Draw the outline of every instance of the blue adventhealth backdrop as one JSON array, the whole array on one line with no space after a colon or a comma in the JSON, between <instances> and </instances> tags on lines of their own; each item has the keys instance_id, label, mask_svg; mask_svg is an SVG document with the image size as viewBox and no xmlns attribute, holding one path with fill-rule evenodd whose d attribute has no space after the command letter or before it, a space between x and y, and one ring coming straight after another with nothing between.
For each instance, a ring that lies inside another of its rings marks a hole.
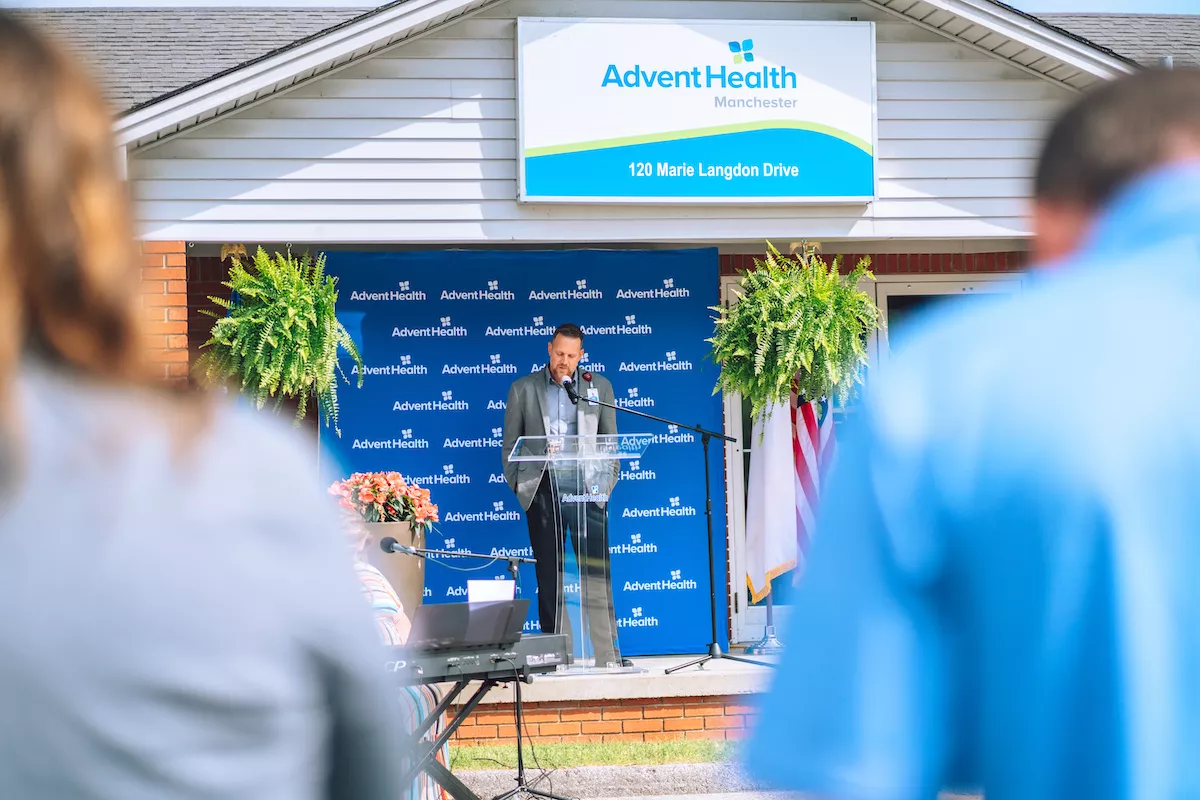
<instances>
[{"instance_id":1,"label":"blue adventhealth backdrop","mask_svg":"<svg viewBox=\"0 0 1200 800\"><path fill-rule=\"evenodd\" d=\"M387 253L329 252L328 268L339 280L339 315L359 346L367 374L362 389L344 386L340 391L342 436L324 438L346 471L396 470L431 490L443 518L428 544L430 548L531 555L524 515L501 473L500 450L505 401L512 380L546 365L546 345L556 324L571 321L585 329L586 368L611 380L619 405L721 431L723 407L712 391L718 370L706 357L712 306L718 303L718 261L715 249L668 251L562 251L528 252L454 251ZM656 434L642 459L626 462L609 507L609 533L619 645L626 654L682 653L700 650L710 640L707 547L704 512L704 469L700 437L618 411L618 430ZM425 603L465 600L466 580L504 575L504 562L467 572L477 561L450 557L427 565ZM725 576L723 450L717 441L710 446L718 582ZM533 599L536 583L532 566L521 568L522 595ZM719 635L726 629L723 586L719 585ZM536 601L525 629L536 630ZM354 364L342 359L348 375Z\"/></svg>"}]
</instances>

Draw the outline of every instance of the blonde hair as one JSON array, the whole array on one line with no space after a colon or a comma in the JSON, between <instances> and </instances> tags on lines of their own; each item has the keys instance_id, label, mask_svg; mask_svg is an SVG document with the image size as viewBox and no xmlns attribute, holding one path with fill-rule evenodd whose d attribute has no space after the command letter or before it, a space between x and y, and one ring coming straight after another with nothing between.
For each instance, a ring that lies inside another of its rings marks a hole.
<instances>
[{"instance_id":1,"label":"blonde hair","mask_svg":"<svg viewBox=\"0 0 1200 800\"><path fill-rule=\"evenodd\" d=\"M119 174L111 117L96 85L63 51L9 14L0 12L0 317L0 400L7 399L20 359L29 350L75 373L123 382L153 385L146 365L129 197Z\"/></svg>"}]
</instances>

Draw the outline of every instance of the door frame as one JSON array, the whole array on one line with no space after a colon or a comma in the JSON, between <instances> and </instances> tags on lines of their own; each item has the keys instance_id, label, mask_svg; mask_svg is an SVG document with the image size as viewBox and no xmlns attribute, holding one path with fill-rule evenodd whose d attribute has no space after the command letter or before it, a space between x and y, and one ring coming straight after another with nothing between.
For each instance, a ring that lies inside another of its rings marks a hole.
<instances>
[{"instance_id":1,"label":"door frame","mask_svg":"<svg viewBox=\"0 0 1200 800\"><path fill-rule=\"evenodd\" d=\"M730 615L730 643L747 641L744 631L747 610L745 584L745 538L746 534L744 457L746 450L742 420L742 398L740 394L723 392L724 416L724 433L736 441L726 442L724 448L727 507L726 511L727 529L728 576L726 584L727 604ZM721 275L720 280L720 304L727 307L736 301L741 280L739 275Z\"/></svg>"}]
</instances>

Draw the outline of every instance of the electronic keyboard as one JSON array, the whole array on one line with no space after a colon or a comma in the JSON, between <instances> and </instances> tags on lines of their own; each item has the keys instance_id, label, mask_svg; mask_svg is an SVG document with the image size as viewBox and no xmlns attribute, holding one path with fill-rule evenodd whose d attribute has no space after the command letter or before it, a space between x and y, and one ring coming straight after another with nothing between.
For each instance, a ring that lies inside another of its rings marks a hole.
<instances>
[{"instance_id":1,"label":"electronic keyboard","mask_svg":"<svg viewBox=\"0 0 1200 800\"><path fill-rule=\"evenodd\" d=\"M401 685L415 685L482 680L502 680L552 672L569 661L566 634L536 634L523 636L512 645L463 649L420 650L405 646L388 648L388 658L384 669Z\"/></svg>"}]
</instances>

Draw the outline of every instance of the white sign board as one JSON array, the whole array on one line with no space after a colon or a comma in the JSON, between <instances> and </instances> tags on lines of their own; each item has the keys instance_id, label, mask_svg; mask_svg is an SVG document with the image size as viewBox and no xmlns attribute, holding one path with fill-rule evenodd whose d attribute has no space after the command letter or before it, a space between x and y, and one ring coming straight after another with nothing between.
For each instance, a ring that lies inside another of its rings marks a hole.
<instances>
[{"instance_id":1,"label":"white sign board","mask_svg":"<svg viewBox=\"0 0 1200 800\"><path fill-rule=\"evenodd\" d=\"M596 20L523 18L518 20L518 75L521 200L537 202L868 202L875 197L875 30L870 22L797 22Z\"/></svg>"}]
</instances>

